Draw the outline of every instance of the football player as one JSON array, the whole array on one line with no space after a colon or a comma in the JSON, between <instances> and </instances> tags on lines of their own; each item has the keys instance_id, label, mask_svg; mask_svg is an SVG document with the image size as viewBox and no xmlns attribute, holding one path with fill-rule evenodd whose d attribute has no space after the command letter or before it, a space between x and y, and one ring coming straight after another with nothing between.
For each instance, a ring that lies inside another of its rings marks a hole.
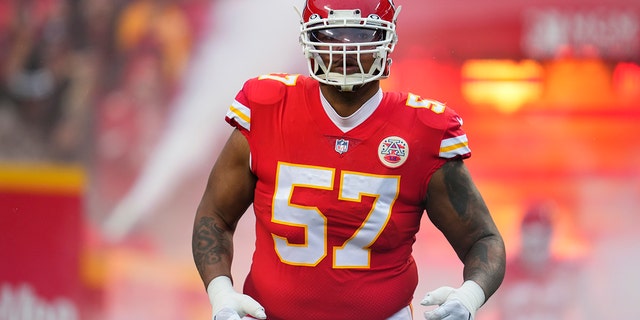
<instances>
[{"instance_id":1,"label":"football player","mask_svg":"<svg viewBox=\"0 0 640 320\"><path fill-rule=\"evenodd\" d=\"M476 311L498 288L504 276L505 252L503 240L463 161L471 155L461 118L448 106L412 93L382 92L379 81L389 75L391 60L389 56L397 42L396 21L400 9L390 0L307 0L301 15L300 41L309 67L309 75L287 74L268 74L249 79L237 94L226 115L226 121L235 128L214 165L195 218L193 236L193 256L213 306L213 319L224 320L246 317L277 320L312 319L413 319L411 303L418 281L418 274L412 251L423 213L442 231L464 265L462 283L451 287L442 287L426 294L421 304L438 306L423 314L426 319L472 319ZM251 204L256 218L256 239L252 262L242 293L234 290L231 277L234 230L239 220Z\"/></svg>"}]
</instances>

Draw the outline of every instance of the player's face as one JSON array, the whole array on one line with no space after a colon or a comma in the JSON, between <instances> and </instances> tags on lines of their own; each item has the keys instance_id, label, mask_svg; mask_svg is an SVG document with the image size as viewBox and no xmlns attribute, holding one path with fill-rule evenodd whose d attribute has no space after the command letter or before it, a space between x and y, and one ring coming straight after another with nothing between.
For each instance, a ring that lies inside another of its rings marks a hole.
<instances>
[{"instance_id":1,"label":"player's face","mask_svg":"<svg viewBox=\"0 0 640 320\"><path fill-rule=\"evenodd\" d=\"M364 70L369 70L375 59L375 53L369 53L357 54L356 50L370 50L375 48L375 45L357 45L360 43L369 43L383 40L383 31L374 29L346 27L347 28L334 28L317 30L310 32L310 37L312 41L327 44L327 46L318 46L318 49L334 52L336 54L320 54L326 65L330 65L330 72L342 73L346 70L346 74L350 74L362 72L360 66ZM347 54L344 54L346 50Z\"/></svg>"}]
</instances>

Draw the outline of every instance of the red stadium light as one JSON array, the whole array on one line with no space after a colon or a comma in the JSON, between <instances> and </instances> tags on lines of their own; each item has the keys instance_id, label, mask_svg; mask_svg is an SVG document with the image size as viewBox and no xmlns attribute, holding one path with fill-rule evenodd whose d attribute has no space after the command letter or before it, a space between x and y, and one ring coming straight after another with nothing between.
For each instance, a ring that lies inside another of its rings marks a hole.
<instances>
[{"instance_id":1,"label":"red stadium light","mask_svg":"<svg viewBox=\"0 0 640 320\"><path fill-rule=\"evenodd\" d=\"M617 64L613 72L612 81L613 90L616 94L619 103L623 105L636 104L636 105L640 103L640 66L634 63L626 62L622 62Z\"/></svg>"}]
</instances>

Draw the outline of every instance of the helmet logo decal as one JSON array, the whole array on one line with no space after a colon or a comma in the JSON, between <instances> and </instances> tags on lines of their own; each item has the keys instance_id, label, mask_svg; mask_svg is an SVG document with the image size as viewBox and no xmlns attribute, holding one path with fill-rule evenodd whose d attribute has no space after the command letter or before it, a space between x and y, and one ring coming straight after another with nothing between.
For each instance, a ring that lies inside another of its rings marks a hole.
<instances>
[{"instance_id":1,"label":"helmet logo decal","mask_svg":"<svg viewBox=\"0 0 640 320\"><path fill-rule=\"evenodd\" d=\"M380 160L382 164L390 168L396 168L402 165L407 160L409 153L409 147L407 142L403 139L399 137L395 136L389 136L391 137L384 138L379 145L378 151L378 155Z\"/></svg>"}]
</instances>

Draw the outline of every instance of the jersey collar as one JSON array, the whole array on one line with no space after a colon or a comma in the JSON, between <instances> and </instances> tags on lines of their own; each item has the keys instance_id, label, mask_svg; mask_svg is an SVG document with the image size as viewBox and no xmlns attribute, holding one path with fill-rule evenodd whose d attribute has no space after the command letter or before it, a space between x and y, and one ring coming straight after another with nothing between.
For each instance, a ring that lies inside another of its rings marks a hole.
<instances>
[{"instance_id":1,"label":"jersey collar","mask_svg":"<svg viewBox=\"0 0 640 320\"><path fill-rule=\"evenodd\" d=\"M354 113L346 117L339 116L319 89L321 103L325 112L331 121L344 133L349 131L361 124L371 116L381 103L383 97L383 93L381 87L377 92Z\"/></svg>"}]
</instances>

